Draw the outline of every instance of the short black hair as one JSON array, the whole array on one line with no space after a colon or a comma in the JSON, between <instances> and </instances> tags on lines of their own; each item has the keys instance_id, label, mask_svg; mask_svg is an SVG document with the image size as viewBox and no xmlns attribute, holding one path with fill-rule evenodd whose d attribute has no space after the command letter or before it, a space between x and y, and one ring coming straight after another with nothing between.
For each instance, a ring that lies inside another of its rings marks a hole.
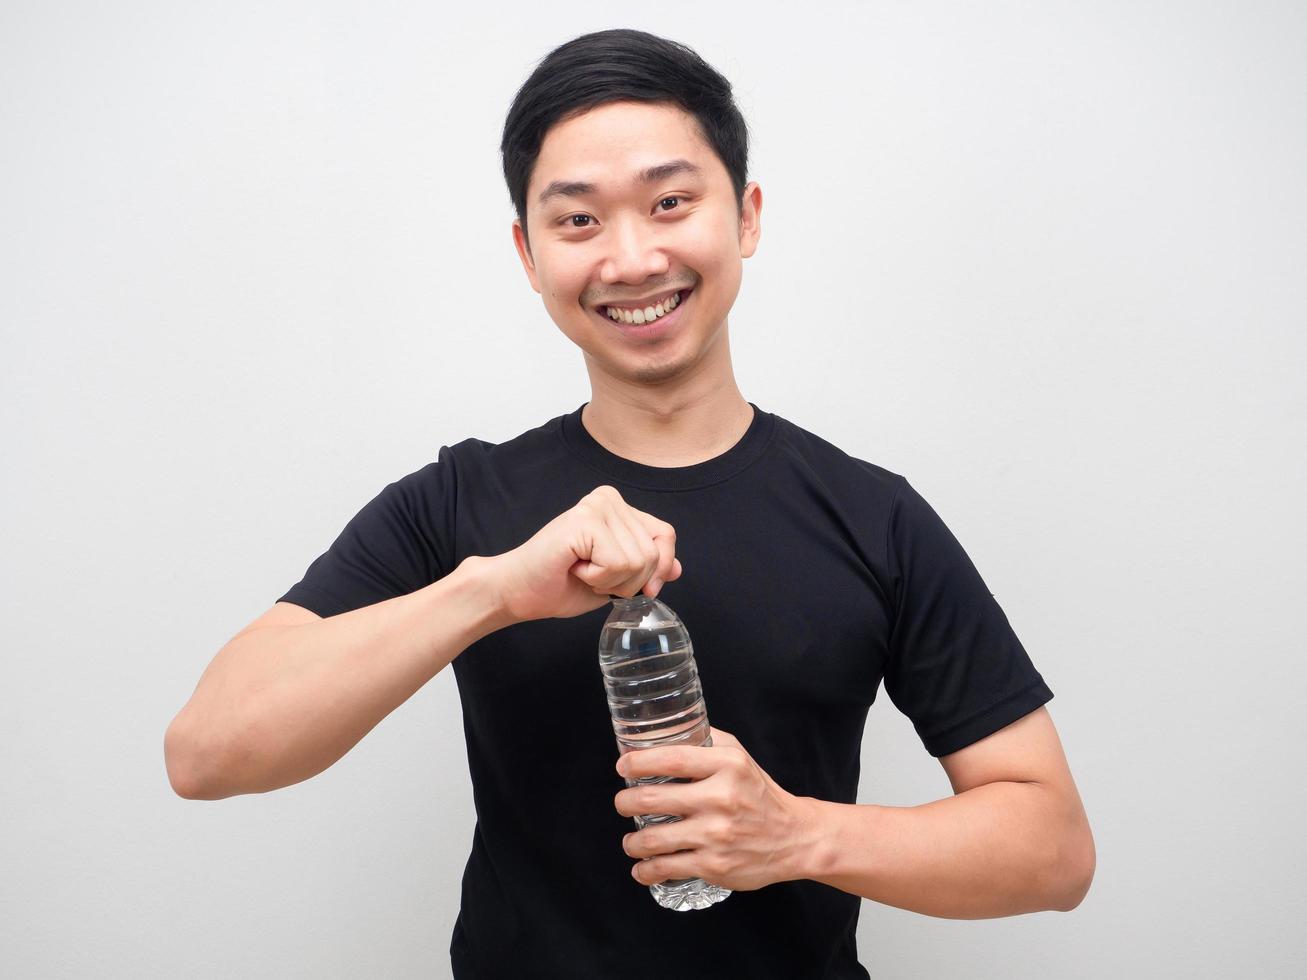
<instances>
[{"instance_id":1,"label":"short black hair","mask_svg":"<svg viewBox=\"0 0 1307 980\"><path fill-rule=\"evenodd\" d=\"M557 47L542 60L516 94L506 118L500 147L504 173L512 202L525 234L527 230L526 190L548 128L605 103L620 101L662 102L674 104L694 116L704 138L724 164L734 187L738 207L742 210L747 168L748 144L747 125L734 100L730 82L687 45L635 29L611 29L582 35Z\"/></svg>"}]
</instances>

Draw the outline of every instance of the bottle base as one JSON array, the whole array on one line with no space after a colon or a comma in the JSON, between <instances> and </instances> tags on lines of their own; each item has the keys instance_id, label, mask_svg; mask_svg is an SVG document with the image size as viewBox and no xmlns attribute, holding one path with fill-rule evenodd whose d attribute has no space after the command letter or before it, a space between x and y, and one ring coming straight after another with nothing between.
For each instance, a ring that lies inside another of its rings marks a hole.
<instances>
[{"instance_id":1,"label":"bottle base","mask_svg":"<svg viewBox=\"0 0 1307 980\"><path fill-rule=\"evenodd\" d=\"M700 878L656 883L650 886L650 891L655 901L662 907L677 911L704 909L724 900L731 894L731 890L706 882Z\"/></svg>"}]
</instances>

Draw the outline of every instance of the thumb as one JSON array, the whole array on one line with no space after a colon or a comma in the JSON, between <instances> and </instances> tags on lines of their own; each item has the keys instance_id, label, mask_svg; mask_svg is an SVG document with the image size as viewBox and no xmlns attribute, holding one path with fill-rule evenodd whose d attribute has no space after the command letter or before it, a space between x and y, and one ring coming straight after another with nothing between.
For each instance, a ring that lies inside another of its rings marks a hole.
<instances>
[{"instance_id":1,"label":"thumb","mask_svg":"<svg viewBox=\"0 0 1307 980\"><path fill-rule=\"evenodd\" d=\"M599 567L589 560L581 559L573 563L568 572L588 584L592 584L593 580L601 573Z\"/></svg>"},{"instance_id":2,"label":"thumb","mask_svg":"<svg viewBox=\"0 0 1307 980\"><path fill-rule=\"evenodd\" d=\"M714 746L728 746L743 747L737 738L729 732L715 727L710 724L710 733Z\"/></svg>"}]
</instances>

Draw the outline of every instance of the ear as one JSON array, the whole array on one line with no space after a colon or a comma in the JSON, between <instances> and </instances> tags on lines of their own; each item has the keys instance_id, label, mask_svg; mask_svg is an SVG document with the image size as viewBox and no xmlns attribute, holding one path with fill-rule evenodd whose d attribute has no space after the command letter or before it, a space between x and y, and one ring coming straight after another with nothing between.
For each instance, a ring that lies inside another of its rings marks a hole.
<instances>
[{"instance_id":1,"label":"ear","mask_svg":"<svg viewBox=\"0 0 1307 980\"><path fill-rule=\"evenodd\" d=\"M761 231L760 224L760 216L762 205L762 194L758 182L749 182L744 191L739 224L741 257L746 259L755 253Z\"/></svg>"},{"instance_id":2,"label":"ear","mask_svg":"<svg viewBox=\"0 0 1307 980\"><path fill-rule=\"evenodd\" d=\"M514 244L532 287L538 293L542 292L525 232L522 227L520 219L514 219L512 223L512 235Z\"/></svg>"}]
</instances>

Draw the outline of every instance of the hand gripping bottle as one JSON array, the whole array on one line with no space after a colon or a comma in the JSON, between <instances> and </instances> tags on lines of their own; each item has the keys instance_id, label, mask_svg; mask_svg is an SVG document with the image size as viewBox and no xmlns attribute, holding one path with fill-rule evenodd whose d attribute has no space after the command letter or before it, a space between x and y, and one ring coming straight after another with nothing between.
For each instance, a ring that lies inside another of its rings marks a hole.
<instances>
[{"instance_id":1,"label":"hand gripping bottle","mask_svg":"<svg viewBox=\"0 0 1307 980\"><path fill-rule=\"evenodd\" d=\"M667 745L711 746L709 723L688 632L676 614L661 601L641 594L630 598L610 594L614 608L604 624L599 645L599 659L620 754ZM663 881L650 886L651 893L660 906L675 910L704 909L727 898L731 891L696 878ZM633 817L638 828L682 820L680 815L654 814ZM670 782L690 783L690 779L665 776L651 776L625 780L628 786Z\"/></svg>"}]
</instances>

